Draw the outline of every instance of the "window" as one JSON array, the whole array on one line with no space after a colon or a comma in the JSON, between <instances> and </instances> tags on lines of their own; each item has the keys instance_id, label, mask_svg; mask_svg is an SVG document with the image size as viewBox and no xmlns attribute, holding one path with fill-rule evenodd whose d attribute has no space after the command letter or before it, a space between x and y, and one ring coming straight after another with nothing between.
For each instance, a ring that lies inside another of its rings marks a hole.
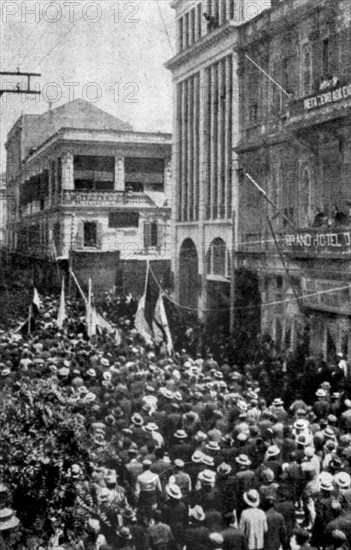
<instances>
[{"instance_id":1,"label":"window","mask_svg":"<svg viewBox=\"0 0 351 550\"><path fill-rule=\"evenodd\" d=\"M190 38L189 43L192 44L196 39L196 10L197 9L193 8L190 13L190 32L189 30Z\"/></svg>"},{"instance_id":2,"label":"window","mask_svg":"<svg viewBox=\"0 0 351 550\"><path fill-rule=\"evenodd\" d=\"M57 163L57 193L58 195L61 193L62 187L62 161L61 157L59 157Z\"/></svg>"},{"instance_id":3,"label":"window","mask_svg":"<svg viewBox=\"0 0 351 550\"><path fill-rule=\"evenodd\" d=\"M302 172L301 176L299 197L300 201L300 223L301 227L306 227L310 225L311 219L311 201L312 183L311 172L309 168L305 168Z\"/></svg>"},{"instance_id":4,"label":"window","mask_svg":"<svg viewBox=\"0 0 351 550\"><path fill-rule=\"evenodd\" d=\"M93 247L97 246L97 226L96 222L84 222L84 246L87 247Z\"/></svg>"},{"instance_id":5,"label":"window","mask_svg":"<svg viewBox=\"0 0 351 550\"><path fill-rule=\"evenodd\" d=\"M178 22L178 47L179 51L182 51L184 46L183 47L184 33L183 26L184 22L183 17L181 17Z\"/></svg>"},{"instance_id":6,"label":"window","mask_svg":"<svg viewBox=\"0 0 351 550\"><path fill-rule=\"evenodd\" d=\"M189 45L189 38L190 40L189 33L189 13L186 13L184 17L184 24L185 28L184 29L184 46L186 49Z\"/></svg>"},{"instance_id":7,"label":"window","mask_svg":"<svg viewBox=\"0 0 351 550\"><path fill-rule=\"evenodd\" d=\"M281 113L282 109L282 93L280 89L276 83L272 82L272 114L277 115ZM274 80L279 84L281 84L282 78L282 63L280 59L276 59L272 64L271 74Z\"/></svg>"},{"instance_id":8,"label":"window","mask_svg":"<svg viewBox=\"0 0 351 550\"><path fill-rule=\"evenodd\" d=\"M201 30L202 28L202 6L201 1L197 6L197 25L196 23L197 29L196 36L196 40L200 39L202 34Z\"/></svg>"},{"instance_id":9,"label":"window","mask_svg":"<svg viewBox=\"0 0 351 550\"><path fill-rule=\"evenodd\" d=\"M87 190L103 192L104 191L110 191L114 189L115 158L111 156L74 156L74 181L76 190Z\"/></svg>"},{"instance_id":10,"label":"window","mask_svg":"<svg viewBox=\"0 0 351 550\"><path fill-rule=\"evenodd\" d=\"M327 38L323 40L322 51L322 65L323 77L327 79L330 75L329 74L330 69L329 65L330 45L330 43L329 38Z\"/></svg>"},{"instance_id":11,"label":"window","mask_svg":"<svg viewBox=\"0 0 351 550\"><path fill-rule=\"evenodd\" d=\"M302 96L308 95L312 93L312 53L311 44L304 44L302 50Z\"/></svg>"},{"instance_id":12,"label":"window","mask_svg":"<svg viewBox=\"0 0 351 550\"><path fill-rule=\"evenodd\" d=\"M120 211L115 212L109 212L109 228L121 228L134 227L138 227L139 223L139 212Z\"/></svg>"},{"instance_id":13,"label":"window","mask_svg":"<svg viewBox=\"0 0 351 550\"><path fill-rule=\"evenodd\" d=\"M158 229L158 225L155 221L150 223L145 223L144 226L144 247L145 249L152 248L156 248L159 246Z\"/></svg>"}]
</instances>

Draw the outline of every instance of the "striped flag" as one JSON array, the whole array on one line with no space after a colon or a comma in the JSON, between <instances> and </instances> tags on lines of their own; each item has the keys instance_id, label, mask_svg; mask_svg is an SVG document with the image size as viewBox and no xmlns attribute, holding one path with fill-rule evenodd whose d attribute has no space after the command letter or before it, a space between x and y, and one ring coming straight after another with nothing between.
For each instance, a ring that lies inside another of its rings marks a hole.
<instances>
[{"instance_id":1,"label":"striped flag","mask_svg":"<svg viewBox=\"0 0 351 550\"><path fill-rule=\"evenodd\" d=\"M168 354L171 354L173 350L173 344L166 313L163 301L163 294L161 290L160 290L158 299L155 308L153 320L153 332L156 343L160 345L163 341L166 345Z\"/></svg>"},{"instance_id":2,"label":"striped flag","mask_svg":"<svg viewBox=\"0 0 351 550\"><path fill-rule=\"evenodd\" d=\"M152 345L153 343L152 336L152 332L150 327L145 317L145 310L146 293L145 292L139 301L134 323L135 327L138 332L143 338L148 345Z\"/></svg>"},{"instance_id":3,"label":"striped flag","mask_svg":"<svg viewBox=\"0 0 351 550\"><path fill-rule=\"evenodd\" d=\"M65 300L65 277L62 277L62 285L60 298L60 302L58 311L57 324L61 330L63 324L65 318L66 320Z\"/></svg>"}]
</instances>

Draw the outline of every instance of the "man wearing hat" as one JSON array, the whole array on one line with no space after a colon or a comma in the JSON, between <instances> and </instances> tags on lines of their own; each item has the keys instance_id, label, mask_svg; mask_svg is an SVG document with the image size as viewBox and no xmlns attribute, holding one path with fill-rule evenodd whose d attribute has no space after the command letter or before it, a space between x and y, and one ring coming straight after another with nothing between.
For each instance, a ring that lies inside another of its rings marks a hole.
<instances>
[{"instance_id":1,"label":"man wearing hat","mask_svg":"<svg viewBox=\"0 0 351 550\"><path fill-rule=\"evenodd\" d=\"M324 389L320 388L319 388L316 393L317 400L313 405L313 411L317 417L318 419L325 418L328 416L330 410L330 406L328 401L327 398L327 393Z\"/></svg>"},{"instance_id":2,"label":"man wearing hat","mask_svg":"<svg viewBox=\"0 0 351 550\"><path fill-rule=\"evenodd\" d=\"M267 534L268 527L265 513L259 508L260 500L258 492L254 489L251 489L243 494L243 499L246 507L243 511L240 518L239 527L243 532L245 536L248 550L264 550L264 539L266 532Z\"/></svg>"},{"instance_id":3,"label":"man wearing hat","mask_svg":"<svg viewBox=\"0 0 351 550\"><path fill-rule=\"evenodd\" d=\"M305 448L305 456L301 464L301 470L304 482L304 487L302 495L303 506L305 514L305 526L312 528L316 517L315 504L315 499L319 491L320 460L315 454L314 448L310 446Z\"/></svg>"},{"instance_id":4,"label":"man wearing hat","mask_svg":"<svg viewBox=\"0 0 351 550\"><path fill-rule=\"evenodd\" d=\"M205 511L213 509L217 509L217 510L221 508L221 495L218 489L215 485L216 479L216 474L213 470L206 469L199 473L198 480L201 486L193 492L192 501L197 504L201 505L204 510Z\"/></svg>"},{"instance_id":5,"label":"man wearing hat","mask_svg":"<svg viewBox=\"0 0 351 550\"><path fill-rule=\"evenodd\" d=\"M175 541L176 541L177 547L181 548L184 540L184 531L188 524L188 505L184 502L181 490L178 485L169 483L166 487L166 491L167 501L162 506L162 517L164 521L170 528Z\"/></svg>"},{"instance_id":6,"label":"man wearing hat","mask_svg":"<svg viewBox=\"0 0 351 550\"><path fill-rule=\"evenodd\" d=\"M200 505L197 505L189 510L189 517L190 525L185 529L184 536L184 543L186 547L186 550L208 550L209 537L210 533L208 528L204 525L205 515L204 511Z\"/></svg>"},{"instance_id":7,"label":"man wearing hat","mask_svg":"<svg viewBox=\"0 0 351 550\"><path fill-rule=\"evenodd\" d=\"M186 503L192 490L191 478L190 478L189 474L184 471L184 467L185 465L183 459L174 459L174 473L170 476L169 481L169 485L175 484L179 486L181 490L183 497Z\"/></svg>"},{"instance_id":8,"label":"man wearing hat","mask_svg":"<svg viewBox=\"0 0 351 550\"><path fill-rule=\"evenodd\" d=\"M174 443L170 447L170 456L174 461L177 457L185 462L185 463L190 461L192 455L193 449L188 440L188 436L185 430L179 429L174 433Z\"/></svg>"}]
</instances>

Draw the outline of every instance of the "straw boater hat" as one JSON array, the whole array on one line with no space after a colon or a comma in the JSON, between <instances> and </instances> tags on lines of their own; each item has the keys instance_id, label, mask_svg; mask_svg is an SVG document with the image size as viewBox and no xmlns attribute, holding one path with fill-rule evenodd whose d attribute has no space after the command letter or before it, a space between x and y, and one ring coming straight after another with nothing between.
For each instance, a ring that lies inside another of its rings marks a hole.
<instances>
[{"instance_id":1,"label":"straw boater hat","mask_svg":"<svg viewBox=\"0 0 351 550\"><path fill-rule=\"evenodd\" d=\"M319 476L320 489L326 491L330 492L334 490L333 481L333 477L330 473L323 471Z\"/></svg>"},{"instance_id":2,"label":"straw boater hat","mask_svg":"<svg viewBox=\"0 0 351 550\"><path fill-rule=\"evenodd\" d=\"M206 449L210 451L220 451L221 449L217 441L209 441L205 446Z\"/></svg>"},{"instance_id":3,"label":"straw boater hat","mask_svg":"<svg viewBox=\"0 0 351 550\"><path fill-rule=\"evenodd\" d=\"M125 526L121 527L117 530L117 535L122 538L126 540L128 540L132 539L132 535L129 528Z\"/></svg>"},{"instance_id":4,"label":"straw boater hat","mask_svg":"<svg viewBox=\"0 0 351 550\"><path fill-rule=\"evenodd\" d=\"M135 413L131 418L131 422L136 426L142 426L144 422L143 418L142 417L139 413Z\"/></svg>"},{"instance_id":5,"label":"straw boater hat","mask_svg":"<svg viewBox=\"0 0 351 550\"><path fill-rule=\"evenodd\" d=\"M346 472L337 472L339 473L335 474L333 479L334 483L338 488L343 489L349 489L351 485L351 479L350 475Z\"/></svg>"},{"instance_id":6,"label":"straw boater hat","mask_svg":"<svg viewBox=\"0 0 351 550\"><path fill-rule=\"evenodd\" d=\"M228 464L224 462L222 462L217 468L217 472L220 474L228 474L232 471L232 467Z\"/></svg>"},{"instance_id":7,"label":"straw boater hat","mask_svg":"<svg viewBox=\"0 0 351 550\"><path fill-rule=\"evenodd\" d=\"M178 439L186 439L188 437L187 433L183 430L179 429L181 430L177 430L174 434L174 437Z\"/></svg>"},{"instance_id":8,"label":"straw boater hat","mask_svg":"<svg viewBox=\"0 0 351 550\"><path fill-rule=\"evenodd\" d=\"M236 463L242 466L249 466L251 465L251 461L248 457L248 456L244 454L239 454L235 459Z\"/></svg>"},{"instance_id":9,"label":"straw boater hat","mask_svg":"<svg viewBox=\"0 0 351 550\"><path fill-rule=\"evenodd\" d=\"M201 460L203 464L210 467L214 467L214 458L211 456L205 455L207 454L202 454L202 458Z\"/></svg>"},{"instance_id":10,"label":"straw boater hat","mask_svg":"<svg viewBox=\"0 0 351 550\"><path fill-rule=\"evenodd\" d=\"M283 400L280 398L275 398L272 404L274 405L272 406L283 406L284 404Z\"/></svg>"},{"instance_id":11,"label":"straw boater hat","mask_svg":"<svg viewBox=\"0 0 351 550\"><path fill-rule=\"evenodd\" d=\"M180 487L176 484L171 484L167 486L166 487L166 492L168 495L170 497L176 500L180 500L182 497L182 493Z\"/></svg>"},{"instance_id":12,"label":"straw boater hat","mask_svg":"<svg viewBox=\"0 0 351 550\"><path fill-rule=\"evenodd\" d=\"M316 396L319 397L326 397L326 391L321 388L316 391Z\"/></svg>"},{"instance_id":13,"label":"straw boater hat","mask_svg":"<svg viewBox=\"0 0 351 550\"><path fill-rule=\"evenodd\" d=\"M267 458L269 458L277 456L280 454L280 450L278 446L276 445L272 445L268 447L266 454Z\"/></svg>"},{"instance_id":14,"label":"straw boater hat","mask_svg":"<svg viewBox=\"0 0 351 550\"><path fill-rule=\"evenodd\" d=\"M254 508L258 507L260 503L260 499L258 491L254 489L252 489L244 493L243 498L246 504L247 504L251 507Z\"/></svg>"},{"instance_id":15,"label":"straw boater hat","mask_svg":"<svg viewBox=\"0 0 351 550\"><path fill-rule=\"evenodd\" d=\"M20 522L18 518L16 517L14 512L12 509L8 508L3 508L1 509L0 510L0 531L4 531L5 530L14 528L18 526Z\"/></svg>"},{"instance_id":16,"label":"straw boater hat","mask_svg":"<svg viewBox=\"0 0 351 550\"><path fill-rule=\"evenodd\" d=\"M204 455L200 450L196 450L193 454L191 458L192 462L197 463L201 463Z\"/></svg>"},{"instance_id":17,"label":"straw boater hat","mask_svg":"<svg viewBox=\"0 0 351 550\"><path fill-rule=\"evenodd\" d=\"M201 482L206 484L210 484L215 482L216 475L215 472L214 472L210 470L206 469L199 473L198 479L201 481Z\"/></svg>"},{"instance_id":18,"label":"straw boater hat","mask_svg":"<svg viewBox=\"0 0 351 550\"><path fill-rule=\"evenodd\" d=\"M205 514L201 506L197 505L193 508L190 508L189 513L190 517L196 520L197 521L201 522L205 520Z\"/></svg>"}]
</instances>

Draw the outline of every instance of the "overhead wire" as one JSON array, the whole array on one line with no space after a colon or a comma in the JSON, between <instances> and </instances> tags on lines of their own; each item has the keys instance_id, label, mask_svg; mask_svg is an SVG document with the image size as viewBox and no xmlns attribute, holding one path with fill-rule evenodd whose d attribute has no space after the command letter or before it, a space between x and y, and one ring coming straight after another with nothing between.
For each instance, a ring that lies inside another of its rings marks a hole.
<instances>
[{"instance_id":1,"label":"overhead wire","mask_svg":"<svg viewBox=\"0 0 351 550\"><path fill-rule=\"evenodd\" d=\"M297 297L293 297L282 300L278 300L270 302L246 306L242 306L234 307L234 311L245 310L270 307L277 305L287 304L293 302L297 301ZM168 293L160 284L152 269L151 265L150 263L149 268L150 272L154 279L157 285L165 298L172 303L178 308L196 312L198 308L183 305L178 303L170 297ZM315 293L301 294L300 299L303 300L307 298L310 298L343 290L347 290L351 288L351 284L347 285L335 288L335 287L314 292ZM223 311L228 311L228 308L206 308L202 311L206 312Z\"/></svg>"}]
</instances>

